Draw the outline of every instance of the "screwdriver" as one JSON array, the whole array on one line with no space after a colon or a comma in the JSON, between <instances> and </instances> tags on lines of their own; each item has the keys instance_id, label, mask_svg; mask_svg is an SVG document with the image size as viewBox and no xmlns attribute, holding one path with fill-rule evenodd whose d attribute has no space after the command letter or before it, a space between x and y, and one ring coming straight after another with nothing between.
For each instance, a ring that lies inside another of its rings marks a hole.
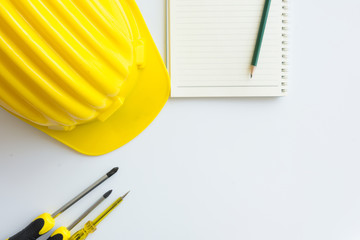
<instances>
[{"instance_id":1,"label":"screwdriver","mask_svg":"<svg viewBox=\"0 0 360 240\"><path fill-rule=\"evenodd\" d=\"M96 226L111 212L120 204L129 192L126 193L126 194L119 198L113 203L93 221L89 221L85 224L84 228L80 230L73 235L71 237L69 240L82 240L86 239L89 234L95 232L96 230Z\"/></svg>"},{"instance_id":2,"label":"screwdriver","mask_svg":"<svg viewBox=\"0 0 360 240\"><path fill-rule=\"evenodd\" d=\"M118 171L118 167L115 167L106 174L91 185L59 209L51 215L49 213L45 213L39 216L25 228L12 237L7 240L34 240L38 238L52 229L55 225L55 218L65 211L81 199L95 188L105 181L113 175Z\"/></svg>"},{"instance_id":3,"label":"screwdriver","mask_svg":"<svg viewBox=\"0 0 360 240\"><path fill-rule=\"evenodd\" d=\"M107 192L97 201L89 208L78 218L68 227L61 227L54 231L54 233L46 240L67 240L69 239L71 235L70 231L80 222L91 212L105 200L112 192L112 190L111 190Z\"/></svg>"}]
</instances>

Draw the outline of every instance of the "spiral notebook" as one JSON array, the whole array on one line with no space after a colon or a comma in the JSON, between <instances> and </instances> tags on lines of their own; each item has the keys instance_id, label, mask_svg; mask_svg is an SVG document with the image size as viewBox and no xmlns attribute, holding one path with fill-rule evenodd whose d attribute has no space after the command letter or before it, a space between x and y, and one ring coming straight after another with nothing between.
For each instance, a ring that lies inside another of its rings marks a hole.
<instances>
[{"instance_id":1,"label":"spiral notebook","mask_svg":"<svg viewBox=\"0 0 360 240\"><path fill-rule=\"evenodd\" d=\"M171 78L171 97L235 97L258 96L286 96L287 87L287 0L272 0L258 65L254 77L250 80L249 73L250 66L265 0L167 0L168 21L167 30L167 62Z\"/></svg>"}]
</instances>

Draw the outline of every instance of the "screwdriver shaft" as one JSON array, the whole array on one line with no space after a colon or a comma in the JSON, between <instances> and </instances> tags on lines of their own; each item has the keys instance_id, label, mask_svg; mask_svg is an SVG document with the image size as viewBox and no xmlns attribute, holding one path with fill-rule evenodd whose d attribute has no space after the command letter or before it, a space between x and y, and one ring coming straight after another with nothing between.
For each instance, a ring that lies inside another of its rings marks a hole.
<instances>
[{"instance_id":1,"label":"screwdriver shaft","mask_svg":"<svg viewBox=\"0 0 360 240\"><path fill-rule=\"evenodd\" d=\"M117 172L118 168L113 168L112 170L95 182L79 194L51 215L54 219L55 218L65 211L81 199L98 186Z\"/></svg>"},{"instance_id":2,"label":"screwdriver shaft","mask_svg":"<svg viewBox=\"0 0 360 240\"><path fill-rule=\"evenodd\" d=\"M80 222L91 212L98 206L110 195L112 191L111 190L106 193L97 201L90 207L78 218L67 228L70 231Z\"/></svg>"}]
</instances>

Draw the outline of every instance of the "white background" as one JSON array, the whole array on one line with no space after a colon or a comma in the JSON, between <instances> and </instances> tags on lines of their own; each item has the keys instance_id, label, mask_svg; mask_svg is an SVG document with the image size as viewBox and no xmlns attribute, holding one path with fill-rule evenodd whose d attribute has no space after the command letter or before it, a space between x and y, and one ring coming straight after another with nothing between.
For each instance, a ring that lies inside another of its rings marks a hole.
<instances>
[{"instance_id":1,"label":"white background","mask_svg":"<svg viewBox=\"0 0 360 240\"><path fill-rule=\"evenodd\" d=\"M137 138L118 150L102 157L89 157L80 155L0 109L0 239L5 239L19 230L44 211L52 212L114 166L120 166L119 173L58 218L57 226L67 225L103 193L108 189L114 189L113 195L95 212L88 217L93 218L111 202L128 190L132 190L123 204L112 213L89 239L217 240L222 239L267 240L360 240L360 118L359 109L360 97L359 44L360 2L356 0L333 1L325 0L294 0L291 4L291 58L289 96L282 98L248 99L170 99L158 118ZM161 53L165 56L165 0L137 0Z\"/></svg>"}]
</instances>

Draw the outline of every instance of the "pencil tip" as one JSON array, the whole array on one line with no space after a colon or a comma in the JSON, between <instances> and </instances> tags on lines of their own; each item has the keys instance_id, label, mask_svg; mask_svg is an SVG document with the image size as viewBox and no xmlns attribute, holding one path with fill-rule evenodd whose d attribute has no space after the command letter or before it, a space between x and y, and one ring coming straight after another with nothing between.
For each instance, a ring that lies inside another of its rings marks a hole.
<instances>
[{"instance_id":1,"label":"pencil tip","mask_svg":"<svg viewBox=\"0 0 360 240\"><path fill-rule=\"evenodd\" d=\"M255 66L253 65L251 65L250 70L250 79L252 79L254 74L255 68Z\"/></svg>"}]
</instances>

